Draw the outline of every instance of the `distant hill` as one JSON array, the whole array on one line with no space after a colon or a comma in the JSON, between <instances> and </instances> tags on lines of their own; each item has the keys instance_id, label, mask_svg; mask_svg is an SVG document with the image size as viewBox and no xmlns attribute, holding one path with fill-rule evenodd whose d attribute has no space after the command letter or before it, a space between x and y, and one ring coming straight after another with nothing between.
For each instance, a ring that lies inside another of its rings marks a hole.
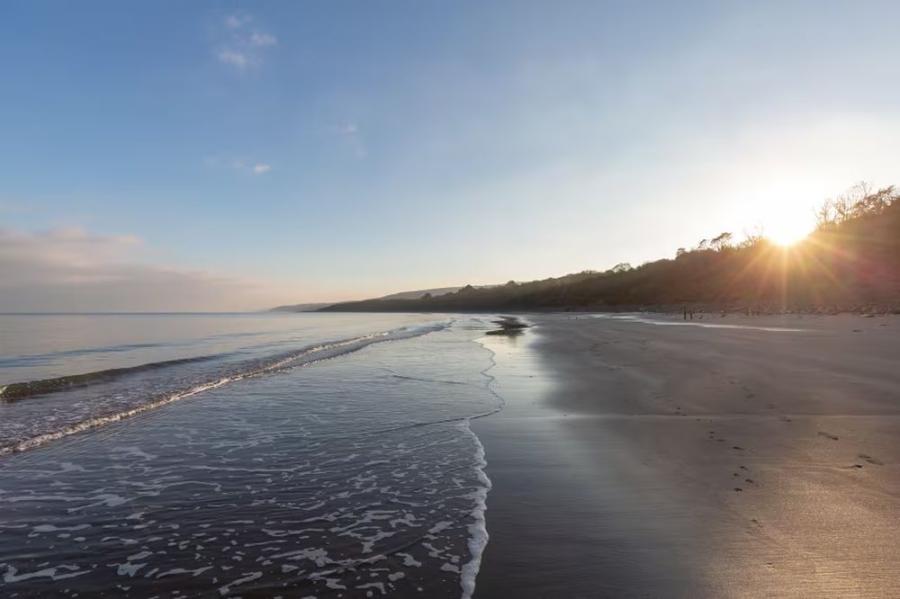
<instances>
[{"instance_id":1,"label":"distant hill","mask_svg":"<svg viewBox=\"0 0 900 599\"><path fill-rule=\"evenodd\" d=\"M304 303L306 304L285 305L272 308L267 311L271 312L314 312L331 305L333 305L328 303Z\"/></svg>"},{"instance_id":2,"label":"distant hill","mask_svg":"<svg viewBox=\"0 0 900 599\"><path fill-rule=\"evenodd\" d=\"M458 291L461 287L456 286L452 287L447 287L401 292L395 293L368 301L393 300L401 300L418 299L427 294L429 294L434 297L440 296ZM271 312L310 312L319 311L330 306L335 305L334 303L302 303L304 304L286 305L276 307L269 310Z\"/></svg>"},{"instance_id":3,"label":"distant hill","mask_svg":"<svg viewBox=\"0 0 900 599\"><path fill-rule=\"evenodd\" d=\"M748 310L764 312L801 311L900 311L900 196L892 186L874 192L862 185L835 200L827 202L818 213L818 227L805 240L789 248L780 247L762 236L751 236L737 243L727 231L702 242L694 249L679 249L674 259L662 259L633 268L626 263L604 272L588 271L545 280L483 288L466 286L452 293L416 299L388 298L336 304L322 309L329 311L470 311L565 309L621 310L646 309L676 310L683 306L721 310Z\"/></svg>"}]
</instances>

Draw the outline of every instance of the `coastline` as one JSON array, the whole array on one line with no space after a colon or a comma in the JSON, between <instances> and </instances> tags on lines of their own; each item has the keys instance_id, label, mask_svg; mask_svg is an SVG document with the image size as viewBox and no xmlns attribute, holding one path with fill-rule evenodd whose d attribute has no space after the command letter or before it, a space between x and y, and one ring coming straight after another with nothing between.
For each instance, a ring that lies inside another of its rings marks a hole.
<instances>
[{"instance_id":1,"label":"coastline","mask_svg":"<svg viewBox=\"0 0 900 599\"><path fill-rule=\"evenodd\" d=\"M895 371L900 355L900 320L895 317L825 316L728 317L681 327L674 317L649 323L583 314L529 316L537 326L522 337L487 339L497 356L496 389L508 403L501 413L472 423L487 453L487 473L494 485L487 499L487 527L491 538L483 556L475 597L627 597L882 596L900 593L900 577L893 568L900 556L895 540L900 529L900 375Z\"/></svg>"}]
</instances>

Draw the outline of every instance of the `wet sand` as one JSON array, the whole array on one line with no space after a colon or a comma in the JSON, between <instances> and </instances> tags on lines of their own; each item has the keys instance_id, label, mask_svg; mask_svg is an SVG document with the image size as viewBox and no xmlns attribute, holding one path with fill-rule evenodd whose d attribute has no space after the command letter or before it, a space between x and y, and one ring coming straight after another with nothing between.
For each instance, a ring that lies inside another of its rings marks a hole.
<instances>
[{"instance_id":1,"label":"wet sand","mask_svg":"<svg viewBox=\"0 0 900 599\"><path fill-rule=\"evenodd\" d=\"M488 498L487 524L491 538L484 555L475 597L900 597L900 353L900 317L707 317L691 326L673 326L586 316L547 315L530 318L537 325L519 338L493 337L484 342L497 353L495 389L507 400L506 410L472 425L484 444L493 488Z\"/></svg>"}]
</instances>

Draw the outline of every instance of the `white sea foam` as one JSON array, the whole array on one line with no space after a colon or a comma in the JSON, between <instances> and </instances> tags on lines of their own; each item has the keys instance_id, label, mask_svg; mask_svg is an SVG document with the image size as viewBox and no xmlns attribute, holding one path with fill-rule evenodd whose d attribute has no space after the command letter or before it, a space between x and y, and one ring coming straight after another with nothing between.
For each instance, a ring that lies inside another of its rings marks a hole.
<instances>
[{"instance_id":1,"label":"white sea foam","mask_svg":"<svg viewBox=\"0 0 900 599\"><path fill-rule=\"evenodd\" d=\"M488 537L485 516L489 484L484 448L472 430L471 419L499 411L503 400L491 387L493 380L484 355L472 342L475 334L448 331L424 340L370 349L367 354L214 394L206 400L172 407L133 426L119 427L110 435L88 435L71 447L57 447L7 462L24 485L13 494L0 492L0 506L26 521L25 536L36 526L70 527L102 514L111 524L86 528L78 542L35 533L31 540L46 557L16 560L20 572L39 572L51 566L55 555L75 550L86 556L73 563L88 569L73 588L85 588L105 579L126 582L139 595L152 588L178 588L179 580L232 597L251 587L280 590L283 582L303 577L322 594L347 589L344 595L405 596L434 583L465 599L471 599ZM137 511L135 499L146 495L169 510L163 520L156 511ZM304 357L323 361L357 348L353 345ZM88 556L114 549L122 552L96 567ZM201 505L233 514L234 520L211 519ZM44 577L19 583L52 590L52 581ZM78 468L59 468L59 456L78 462ZM447 360L425 359L438 346ZM269 359L287 370L298 363ZM246 579L262 571L261 582ZM93 458L102 447L106 460Z\"/></svg>"},{"instance_id":2,"label":"white sea foam","mask_svg":"<svg viewBox=\"0 0 900 599\"><path fill-rule=\"evenodd\" d=\"M418 568L422 566L422 562L418 561L411 555L407 553L397 553L396 556L403 558L403 565L406 567L414 567Z\"/></svg>"},{"instance_id":3,"label":"white sea foam","mask_svg":"<svg viewBox=\"0 0 900 599\"><path fill-rule=\"evenodd\" d=\"M218 388L237 379L233 378L224 378L214 382L196 386L186 391L168 396L119 413L89 419L63 429L33 437L14 445L0 448L0 456L25 451L68 436L128 418L150 411L179 400L187 398L209 390Z\"/></svg>"},{"instance_id":4,"label":"white sea foam","mask_svg":"<svg viewBox=\"0 0 900 599\"><path fill-rule=\"evenodd\" d=\"M124 576L133 577L139 570L147 565L147 563L137 563L127 562L122 564L118 564L117 569L117 574L120 576Z\"/></svg>"},{"instance_id":5,"label":"white sea foam","mask_svg":"<svg viewBox=\"0 0 900 599\"><path fill-rule=\"evenodd\" d=\"M62 566L46 568L38 571L28 572L20 574L16 568L9 565L3 579L5 583L13 583L31 579L46 577L56 581L76 577L87 573L87 570L78 570L77 567L68 565L60 565ZM66 570L66 573L58 573L59 570Z\"/></svg>"},{"instance_id":6,"label":"white sea foam","mask_svg":"<svg viewBox=\"0 0 900 599\"><path fill-rule=\"evenodd\" d=\"M482 444L471 428L469 420L465 420L460 426L474 441L476 448L476 468L481 486L470 494L469 496L475 503L471 513L472 522L469 526L469 536L468 545L471 557L469 562L462 566L461 573L462 599L470 599L474 594L477 576L479 571L483 552L489 540L489 536L486 525L485 513L487 508L486 501L488 493L492 485L490 480L485 471L487 464L485 451Z\"/></svg>"},{"instance_id":7,"label":"white sea foam","mask_svg":"<svg viewBox=\"0 0 900 599\"><path fill-rule=\"evenodd\" d=\"M63 531L76 531L90 528L90 524L82 524L71 526L56 526L52 524L41 524L33 527L33 531L37 533L41 533Z\"/></svg>"},{"instance_id":8,"label":"white sea foam","mask_svg":"<svg viewBox=\"0 0 900 599\"><path fill-rule=\"evenodd\" d=\"M256 580L262 577L262 572L254 572L250 574L234 580L218 589L220 595L224 596L230 593L232 587Z\"/></svg>"}]
</instances>

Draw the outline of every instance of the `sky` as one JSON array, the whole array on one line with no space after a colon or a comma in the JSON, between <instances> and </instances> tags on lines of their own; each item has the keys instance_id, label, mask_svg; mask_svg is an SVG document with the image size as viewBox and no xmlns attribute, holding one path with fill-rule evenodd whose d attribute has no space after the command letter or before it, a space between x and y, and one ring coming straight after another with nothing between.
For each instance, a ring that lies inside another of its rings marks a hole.
<instances>
[{"instance_id":1,"label":"sky","mask_svg":"<svg viewBox=\"0 0 900 599\"><path fill-rule=\"evenodd\" d=\"M812 227L812 208L863 180L880 187L900 182L900 53L900 2L502 2L394 1L126 2L9 0L0 6L0 311L135 311L254 310L278 304L356 299L411 289L522 281L663 258L718 233L757 230L788 238Z\"/></svg>"}]
</instances>

